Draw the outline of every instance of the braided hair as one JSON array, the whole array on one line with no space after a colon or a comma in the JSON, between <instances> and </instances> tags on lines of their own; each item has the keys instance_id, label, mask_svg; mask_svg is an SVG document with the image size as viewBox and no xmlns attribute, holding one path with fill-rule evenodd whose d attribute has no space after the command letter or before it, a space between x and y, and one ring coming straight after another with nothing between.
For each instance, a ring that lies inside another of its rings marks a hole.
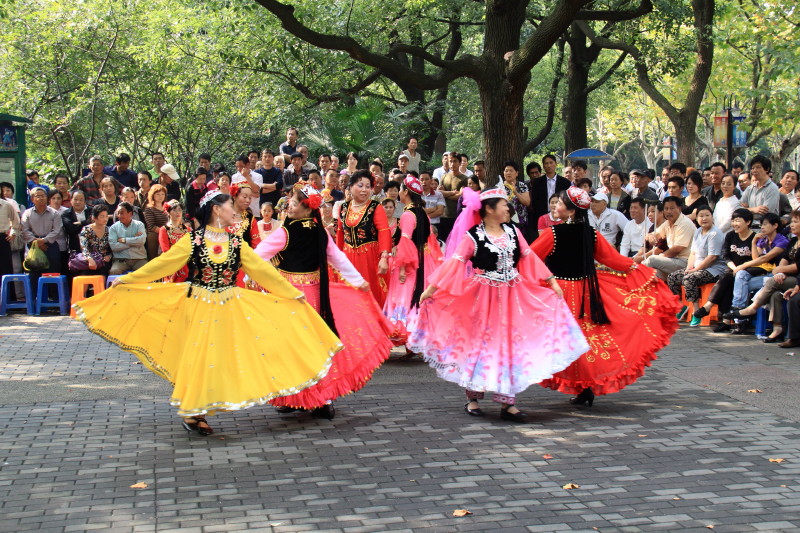
<instances>
[{"instance_id":1,"label":"braided hair","mask_svg":"<svg viewBox=\"0 0 800 533\"><path fill-rule=\"evenodd\" d=\"M578 247L579 261L582 266L584 276L584 291L588 288L590 299L590 318L596 324L609 324L610 322L604 308L599 288L599 283L596 271L594 258L596 233L588 221L588 209L583 209L574 204L566 191L561 191L560 196L561 201L570 209L575 210L574 223L582 225L582 245ZM582 298L579 318L585 317L585 298Z\"/></svg>"},{"instance_id":2,"label":"braided hair","mask_svg":"<svg viewBox=\"0 0 800 533\"><path fill-rule=\"evenodd\" d=\"M425 279L424 254L425 246L431 233L430 220L425 210L425 205L421 195L409 189L404 182L400 188L408 194L410 201L403 210L411 212L416 216L416 226L412 238L417 249L418 257L418 267L416 273L415 285L412 297L411 308L418 307L420 298L425 289Z\"/></svg>"}]
</instances>

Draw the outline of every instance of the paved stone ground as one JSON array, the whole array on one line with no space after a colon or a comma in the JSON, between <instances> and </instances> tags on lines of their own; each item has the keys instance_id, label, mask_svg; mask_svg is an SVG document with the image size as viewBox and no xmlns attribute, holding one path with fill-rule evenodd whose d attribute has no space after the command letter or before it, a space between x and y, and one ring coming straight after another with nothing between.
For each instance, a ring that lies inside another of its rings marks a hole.
<instances>
[{"instance_id":1,"label":"paved stone ground","mask_svg":"<svg viewBox=\"0 0 800 533\"><path fill-rule=\"evenodd\" d=\"M532 424L517 425L499 420L495 406L485 405L491 416L478 420L463 414L463 392L437 379L424 363L388 361L364 390L337 402L338 416L330 423L299 415L278 416L271 408L256 408L211 419L217 433L208 439L184 433L166 400L168 387L125 353L89 334L64 317L0 317L0 457L0 531L253 531L442 532L465 531L545 532L558 531L710 531L800 531L800 358L748 337L714 335L705 328L680 331L644 379L619 394L599 398L592 408L570 406L565 395L535 387L518 400L533 416ZM458 508L474 513L459 519L451 515ZM565 491L567 482L580 487Z\"/></svg>"}]
</instances>

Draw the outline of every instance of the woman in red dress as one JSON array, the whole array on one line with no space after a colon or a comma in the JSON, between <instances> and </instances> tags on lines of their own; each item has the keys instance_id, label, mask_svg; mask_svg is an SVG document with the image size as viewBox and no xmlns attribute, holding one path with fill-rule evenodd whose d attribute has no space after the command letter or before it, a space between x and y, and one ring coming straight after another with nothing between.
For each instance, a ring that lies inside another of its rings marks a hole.
<instances>
[{"instance_id":1,"label":"woman in red dress","mask_svg":"<svg viewBox=\"0 0 800 533\"><path fill-rule=\"evenodd\" d=\"M590 205L589 195L582 189L571 187L560 195L557 212L563 223L544 230L531 247L556 277L564 293L564 297L592 348L563 371L542 382L542 386L577 396L570 401L574 404L592 404L595 396L614 393L635 382L656 357L656 352L668 344L678 325L676 314L679 307L677 299L663 282L656 277L655 271L619 254L589 223L586 215ZM595 261L611 270L596 269Z\"/></svg>"},{"instance_id":2,"label":"woman in red dress","mask_svg":"<svg viewBox=\"0 0 800 533\"><path fill-rule=\"evenodd\" d=\"M369 199L374 185L374 177L366 170L359 170L352 175L349 182L351 200L345 201L341 207L336 236L337 244L351 262L368 283L379 307L383 307L388 289L387 279L388 265L388 258L392 248L392 240L385 211L378 201Z\"/></svg>"},{"instance_id":3,"label":"woman in red dress","mask_svg":"<svg viewBox=\"0 0 800 533\"><path fill-rule=\"evenodd\" d=\"M158 240L161 253L165 253L185 235L191 230L191 226L183 220L183 210L180 204L177 200L171 200L164 204L164 209L169 216L169 220L165 226L159 228ZM188 278L188 266L184 265L180 270L173 274L164 278L163 282L173 282L177 283L186 281Z\"/></svg>"}]
</instances>

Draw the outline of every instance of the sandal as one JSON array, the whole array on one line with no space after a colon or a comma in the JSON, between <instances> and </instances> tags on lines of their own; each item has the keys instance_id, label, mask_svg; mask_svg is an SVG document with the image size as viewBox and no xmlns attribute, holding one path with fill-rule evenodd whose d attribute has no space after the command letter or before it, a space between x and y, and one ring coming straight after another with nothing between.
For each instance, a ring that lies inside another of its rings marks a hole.
<instances>
[{"instance_id":1,"label":"sandal","mask_svg":"<svg viewBox=\"0 0 800 533\"><path fill-rule=\"evenodd\" d=\"M213 434L213 430L208 424L204 416L195 416L190 418L191 422L187 422L186 418L182 422L183 427L189 432L195 432L202 436L207 436ZM201 427L202 423L205 427Z\"/></svg>"}]
</instances>

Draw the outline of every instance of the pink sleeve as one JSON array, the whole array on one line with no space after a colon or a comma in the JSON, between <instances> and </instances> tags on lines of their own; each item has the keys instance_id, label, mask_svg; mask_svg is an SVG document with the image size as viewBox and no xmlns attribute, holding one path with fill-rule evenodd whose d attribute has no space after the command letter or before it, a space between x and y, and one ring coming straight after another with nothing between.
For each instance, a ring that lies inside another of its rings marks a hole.
<instances>
[{"instance_id":1,"label":"pink sleeve","mask_svg":"<svg viewBox=\"0 0 800 533\"><path fill-rule=\"evenodd\" d=\"M520 260L517 266L518 271L523 278L531 282L545 284L545 279L552 276L551 272L544 263L531 249L527 244L519 229L515 228L518 239L522 247Z\"/></svg>"},{"instance_id":2,"label":"pink sleeve","mask_svg":"<svg viewBox=\"0 0 800 533\"><path fill-rule=\"evenodd\" d=\"M365 281L359 272L355 268L349 260L346 255L336 244L332 238L328 234L327 256L328 262L340 275L347 283L354 287L361 287Z\"/></svg>"},{"instance_id":3,"label":"pink sleeve","mask_svg":"<svg viewBox=\"0 0 800 533\"><path fill-rule=\"evenodd\" d=\"M475 250L475 244L469 234L464 234L456 249L455 253L448 258L429 278L428 283L447 293L457 296L463 293L468 263Z\"/></svg>"},{"instance_id":4,"label":"pink sleeve","mask_svg":"<svg viewBox=\"0 0 800 533\"><path fill-rule=\"evenodd\" d=\"M271 233L267 238L263 240L256 246L255 251L260 257L266 261L269 261L287 246L287 232L285 228L282 227Z\"/></svg>"},{"instance_id":5,"label":"pink sleeve","mask_svg":"<svg viewBox=\"0 0 800 533\"><path fill-rule=\"evenodd\" d=\"M418 251L416 246L411 237L416 226L416 216L411 212L406 211L401 216L399 220L399 225L401 233L394 262L395 268L404 268L408 276L419 267Z\"/></svg>"}]
</instances>

